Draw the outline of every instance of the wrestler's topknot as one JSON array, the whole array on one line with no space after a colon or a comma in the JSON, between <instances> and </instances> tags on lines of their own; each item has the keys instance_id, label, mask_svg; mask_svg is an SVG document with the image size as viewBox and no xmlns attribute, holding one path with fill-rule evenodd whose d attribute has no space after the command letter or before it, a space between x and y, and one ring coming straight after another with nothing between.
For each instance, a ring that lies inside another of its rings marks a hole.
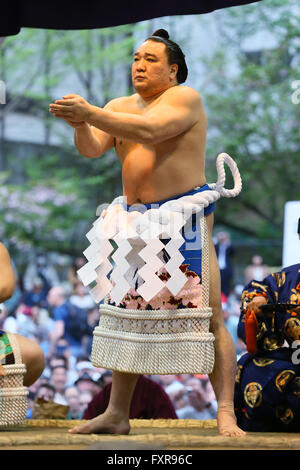
<instances>
[{"instance_id":1,"label":"wrestler's topknot","mask_svg":"<svg viewBox=\"0 0 300 470\"><path fill-rule=\"evenodd\" d=\"M149 37L145 40L152 40L163 43L166 45L169 64L178 64L177 80L179 84L185 82L188 74L188 69L185 60L185 56L182 51L180 47L176 43L169 39L169 33L164 29L158 29Z\"/></svg>"},{"instance_id":2,"label":"wrestler's topknot","mask_svg":"<svg viewBox=\"0 0 300 470\"><path fill-rule=\"evenodd\" d=\"M169 39L169 35L167 31L164 29L159 29L155 31L152 35L152 36L156 36L161 37L167 39Z\"/></svg>"}]
</instances>

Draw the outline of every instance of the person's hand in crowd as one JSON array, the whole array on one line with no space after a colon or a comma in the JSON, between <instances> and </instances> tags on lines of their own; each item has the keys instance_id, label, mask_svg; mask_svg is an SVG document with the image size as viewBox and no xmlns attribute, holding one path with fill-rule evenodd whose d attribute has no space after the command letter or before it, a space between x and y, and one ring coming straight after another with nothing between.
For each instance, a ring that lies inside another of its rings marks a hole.
<instances>
[{"instance_id":1,"label":"person's hand in crowd","mask_svg":"<svg viewBox=\"0 0 300 470\"><path fill-rule=\"evenodd\" d=\"M179 390L177 390L168 394L172 402L176 402L182 399L184 396L186 392L185 388L184 387Z\"/></svg>"},{"instance_id":2,"label":"person's hand in crowd","mask_svg":"<svg viewBox=\"0 0 300 470\"><path fill-rule=\"evenodd\" d=\"M297 316L300 316L300 305L296 307L292 310L292 312L297 314Z\"/></svg>"},{"instance_id":3,"label":"person's hand in crowd","mask_svg":"<svg viewBox=\"0 0 300 470\"><path fill-rule=\"evenodd\" d=\"M268 302L266 298L262 296L257 296L252 299L252 300L248 305L247 307L248 311L254 311L254 312L258 318L264 315L271 316L273 315L273 312L269 312L265 313L259 308L263 305L266 305ZM300 316L300 305L294 307L294 309L290 309L289 311L292 312L298 316Z\"/></svg>"},{"instance_id":4,"label":"person's hand in crowd","mask_svg":"<svg viewBox=\"0 0 300 470\"><path fill-rule=\"evenodd\" d=\"M268 303L267 299L263 296L257 296L252 299L252 301L248 304L247 309L247 310L251 311L255 311L254 312L258 317L264 315L263 311L260 308L260 306L265 305Z\"/></svg>"},{"instance_id":5,"label":"person's hand in crowd","mask_svg":"<svg viewBox=\"0 0 300 470\"><path fill-rule=\"evenodd\" d=\"M187 387L188 397L191 404L191 405L197 409L201 408L205 408L208 403L208 398L204 389L203 386L202 386L197 389L192 387Z\"/></svg>"}]
</instances>

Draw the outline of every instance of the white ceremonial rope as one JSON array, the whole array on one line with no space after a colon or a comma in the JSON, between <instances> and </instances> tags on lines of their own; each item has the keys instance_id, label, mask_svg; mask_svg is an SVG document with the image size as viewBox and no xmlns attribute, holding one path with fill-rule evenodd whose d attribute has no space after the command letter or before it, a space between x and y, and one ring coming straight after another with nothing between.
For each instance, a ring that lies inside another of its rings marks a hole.
<instances>
[{"instance_id":1,"label":"white ceremonial rope","mask_svg":"<svg viewBox=\"0 0 300 470\"><path fill-rule=\"evenodd\" d=\"M168 201L155 208L148 209L143 213L136 211L127 211L124 207L126 196L118 196L113 201L94 223L92 228L87 235L93 249L87 249L84 253L89 262L76 272L85 286L96 280L98 284L89 292L97 303L101 301L112 289L112 285L101 266L105 266L106 274L110 264L107 259L114 249L109 250L109 240L113 239L118 245L118 253L116 252L116 265L114 269L123 274L114 288L114 300L118 303L128 291L129 283L124 279L126 268L126 255L129 251L123 253L122 246L130 248L128 244L123 244L123 240L130 240L135 244L147 244L144 251L146 258L146 265L153 268L160 263L154 247L155 240L159 241L159 237L165 235L173 240L183 240L180 231L183 226L192 213L198 213L221 197L236 197L242 189L242 182L238 168L233 159L226 152L218 155L216 163L218 178L216 183L209 184L210 190L200 192ZM147 301L159 292L162 286L162 282L154 282L153 274L144 265L138 272L145 281L139 289ZM225 162L229 166L234 180L233 190L224 188L226 175L224 166ZM179 269L173 276L173 296L185 280ZM116 281L114 270L110 278ZM142 258L142 249L139 254ZM154 208L157 203L153 203ZM174 251L173 256L177 255ZM101 272L102 276L97 275Z\"/></svg>"},{"instance_id":2,"label":"white ceremonial rope","mask_svg":"<svg viewBox=\"0 0 300 470\"><path fill-rule=\"evenodd\" d=\"M218 177L217 182L209 185L210 188L219 192L221 196L228 198L232 197L236 197L241 191L242 187L242 182L240 174L237 166L235 162L227 153L222 153L218 155L216 163ZM234 183L234 188L230 190L224 187L226 176L225 172L224 163L228 165L231 171L233 177Z\"/></svg>"}]
</instances>

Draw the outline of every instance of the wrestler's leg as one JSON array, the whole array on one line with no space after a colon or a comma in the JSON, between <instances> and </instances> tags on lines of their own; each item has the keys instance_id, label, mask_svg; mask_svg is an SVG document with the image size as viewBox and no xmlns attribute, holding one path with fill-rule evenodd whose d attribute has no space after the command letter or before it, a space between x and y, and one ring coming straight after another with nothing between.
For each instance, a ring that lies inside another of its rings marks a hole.
<instances>
[{"instance_id":1,"label":"wrestler's leg","mask_svg":"<svg viewBox=\"0 0 300 470\"><path fill-rule=\"evenodd\" d=\"M19 344L21 352L22 361L26 366L26 373L24 377L24 386L28 387L34 383L38 379L42 373L45 367L45 361L44 354L42 350L38 344L31 340L23 336L16 334L14 334Z\"/></svg>"},{"instance_id":2,"label":"wrestler's leg","mask_svg":"<svg viewBox=\"0 0 300 470\"><path fill-rule=\"evenodd\" d=\"M73 428L68 432L73 433L99 433L122 434L128 434L130 430L129 417L131 400L139 375L137 374L125 373L117 371L113 371L111 394L109 404L105 412L81 425Z\"/></svg>"},{"instance_id":3,"label":"wrestler's leg","mask_svg":"<svg viewBox=\"0 0 300 470\"><path fill-rule=\"evenodd\" d=\"M236 353L233 341L224 323L221 301L221 292L220 273L216 254L212 239L213 217L213 212L206 217L209 240L210 289L210 306L214 314L211 319L210 328L215 337L215 363L213 371L209 377L215 393L218 404L217 418L219 433L226 436L241 436L247 434L238 427L237 428L233 402L236 367Z\"/></svg>"}]
</instances>

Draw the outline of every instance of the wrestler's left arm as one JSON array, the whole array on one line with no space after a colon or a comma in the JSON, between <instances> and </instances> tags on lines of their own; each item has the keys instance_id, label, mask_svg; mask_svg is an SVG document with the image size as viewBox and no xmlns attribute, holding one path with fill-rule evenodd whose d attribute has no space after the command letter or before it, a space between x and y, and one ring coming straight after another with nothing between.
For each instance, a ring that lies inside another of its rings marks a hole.
<instances>
[{"instance_id":1,"label":"wrestler's left arm","mask_svg":"<svg viewBox=\"0 0 300 470\"><path fill-rule=\"evenodd\" d=\"M15 282L15 278L14 273L9 254L5 246L0 242L0 271L1 275L0 280L0 301L1 303L10 298L14 292Z\"/></svg>"},{"instance_id":2,"label":"wrestler's left arm","mask_svg":"<svg viewBox=\"0 0 300 470\"><path fill-rule=\"evenodd\" d=\"M156 105L142 115L119 112L113 112L88 104L85 100L81 102L73 100L57 100L55 104L50 105L51 111L74 120L84 120L95 127L116 137L146 144L155 144L169 139L185 132L198 122L201 117L205 118L205 113L200 96L196 91L191 88L183 86L176 86L167 90Z\"/></svg>"}]
</instances>

